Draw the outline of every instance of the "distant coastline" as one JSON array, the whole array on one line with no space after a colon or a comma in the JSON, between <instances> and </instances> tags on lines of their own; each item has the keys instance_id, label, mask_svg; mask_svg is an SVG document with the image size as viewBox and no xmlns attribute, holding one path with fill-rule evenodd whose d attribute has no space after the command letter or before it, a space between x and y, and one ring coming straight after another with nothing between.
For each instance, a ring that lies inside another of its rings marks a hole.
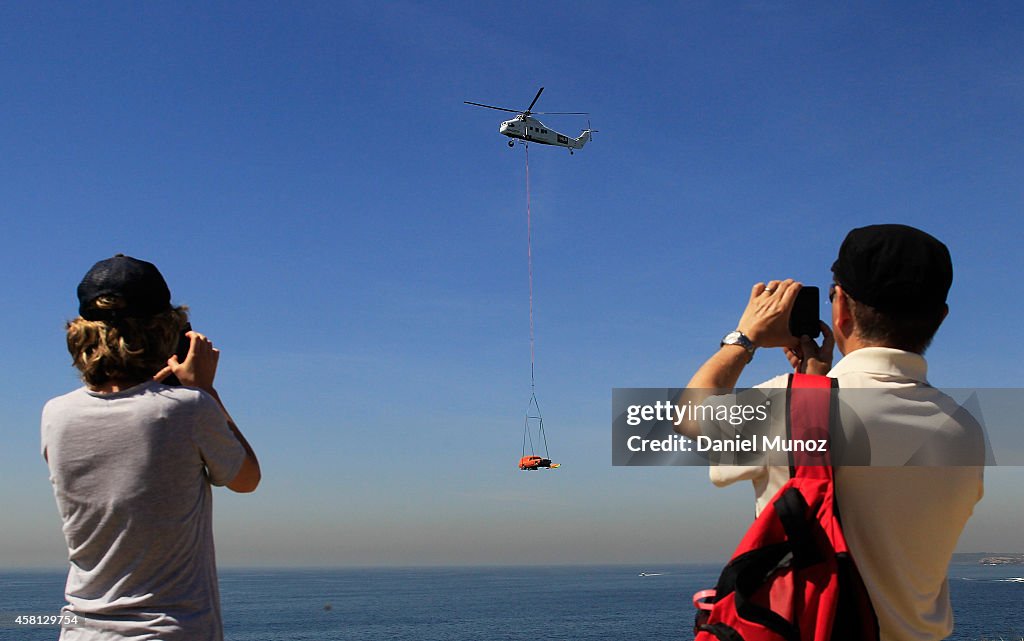
<instances>
[{"instance_id":1,"label":"distant coastline","mask_svg":"<svg viewBox=\"0 0 1024 641\"><path fill-rule=\"evenodd\" d=\"M953 555L952 563L973 564L991 566L1024 565L1024 553L1001 553L985 552L983 553L958 553Z\"/></svg>"},{"instance_id":2,"label":"distant coastline","mask_svg":"<svg viewBox=\"0 0 1024 641\"><path fill-rule=\"evenodd\" d=\"M985 557L978 562L983 565L987 565L991 566L996 565L1024 565L1024 554L1019 554L1015 555L1000 555Z\"/></svg>"}]
</instances>

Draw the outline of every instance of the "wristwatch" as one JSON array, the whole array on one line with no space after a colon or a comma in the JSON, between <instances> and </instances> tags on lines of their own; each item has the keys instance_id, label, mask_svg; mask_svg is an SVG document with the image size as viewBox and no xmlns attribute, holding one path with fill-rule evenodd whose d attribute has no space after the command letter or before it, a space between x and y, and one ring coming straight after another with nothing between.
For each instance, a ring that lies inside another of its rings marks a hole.
<instances>
[{"instance_id":1,"label":"wristwatch","mask_svg":"<svg viewBox=\"0 0 1024 641\"><path fill-rule=\"evenodd\" d=\"M720 346L729 345L738 345L744 348L748 353L748 363L752 360L756 347L748 337L738 330L736 330L727 334L721 341Z\"/></svg>"}]
</instances>

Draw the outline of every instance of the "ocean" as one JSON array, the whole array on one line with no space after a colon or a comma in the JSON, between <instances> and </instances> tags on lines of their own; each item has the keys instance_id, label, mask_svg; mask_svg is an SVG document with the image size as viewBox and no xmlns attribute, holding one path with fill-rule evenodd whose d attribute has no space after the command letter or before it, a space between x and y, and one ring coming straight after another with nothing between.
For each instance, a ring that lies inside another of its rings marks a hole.
<instances>
[{"instance_id":1,"label":"ocean","mask_svg":"<svg viewBox=\"0 0 1024 641\"><path fill-rule=\"evenodd\" d=\"M602 641L611 639L688 640L694 613L690 597L696 590L713 586L720 568L704 564L656 567L590 566L397 569L284 570L220 569L220 580L227 641L368 641L547 640ZM950 583L956 619L955 640L1020 641L1024 638L1024 566L986 566L955 564L950 567ZM0 571L0 640L52 640L58 636L55 627L14 625L14 614L52 614L62 605L64 574L60 572Z\"/></svg>"}]
</instances>

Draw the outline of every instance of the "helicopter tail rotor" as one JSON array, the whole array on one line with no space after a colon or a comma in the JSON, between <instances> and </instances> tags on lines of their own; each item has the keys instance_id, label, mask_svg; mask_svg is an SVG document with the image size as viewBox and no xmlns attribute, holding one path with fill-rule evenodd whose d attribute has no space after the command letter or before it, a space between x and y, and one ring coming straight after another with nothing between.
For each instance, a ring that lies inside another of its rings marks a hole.
<instances>
[{"instance_id":1,"label":"helicopter tail rotor","mask_svg":"<svg viewBox=\"0 0 1024 641\"><path fill-rule=\"evenodd\" d=\"M592 135L596 130L591 129L590 123L588 118L588 125L587 129L582 130L580 135L574 140L578 144L577 148L581 148L588 142L592 139Z\"/></svg>"}]
</instances>

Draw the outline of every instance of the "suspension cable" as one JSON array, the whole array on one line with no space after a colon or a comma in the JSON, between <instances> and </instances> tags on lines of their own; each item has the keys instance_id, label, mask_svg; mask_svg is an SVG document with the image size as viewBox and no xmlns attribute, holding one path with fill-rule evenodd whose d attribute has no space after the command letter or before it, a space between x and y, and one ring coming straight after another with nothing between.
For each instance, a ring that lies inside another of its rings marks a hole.
<instances>
[{"instance_id":1,"label":"suspension cable","mask_svg":"<svg viewBox=\"0 0 1024 641\"><path fill-rule=\"evenodd\" d=\"M531 377L531 395L524 421L523 450L523 456L526 456L527 443L529 443L530 453L536 454L536 445L544 444L544 458L549 458L546 436L543 424L543 419L536 396L535 387L535 340L533 288L532 243L532 219L530 189L529 162L529 143L525 141L525 169L527 212L527 247L529 294L530 367ZM535 444L530 424L531 419L537 421L538 427L538 439L539 443Z\"/></svg>"},{"instance_id":2,"label":"suspension cable","mask_svg":"<svg viewBox=\"0 0 1024 641\"><path fill-rule=\"evenodd\" d=\"M529 144L525 142L526 152L525 150L526 168L525 172L526 180L527 222L529 295L530 350L531 378L531 393L535 388L535 344L534 325L533 302L533 279L532 256L532 228L529 171Z\"/></svg>"}]
</instances>

